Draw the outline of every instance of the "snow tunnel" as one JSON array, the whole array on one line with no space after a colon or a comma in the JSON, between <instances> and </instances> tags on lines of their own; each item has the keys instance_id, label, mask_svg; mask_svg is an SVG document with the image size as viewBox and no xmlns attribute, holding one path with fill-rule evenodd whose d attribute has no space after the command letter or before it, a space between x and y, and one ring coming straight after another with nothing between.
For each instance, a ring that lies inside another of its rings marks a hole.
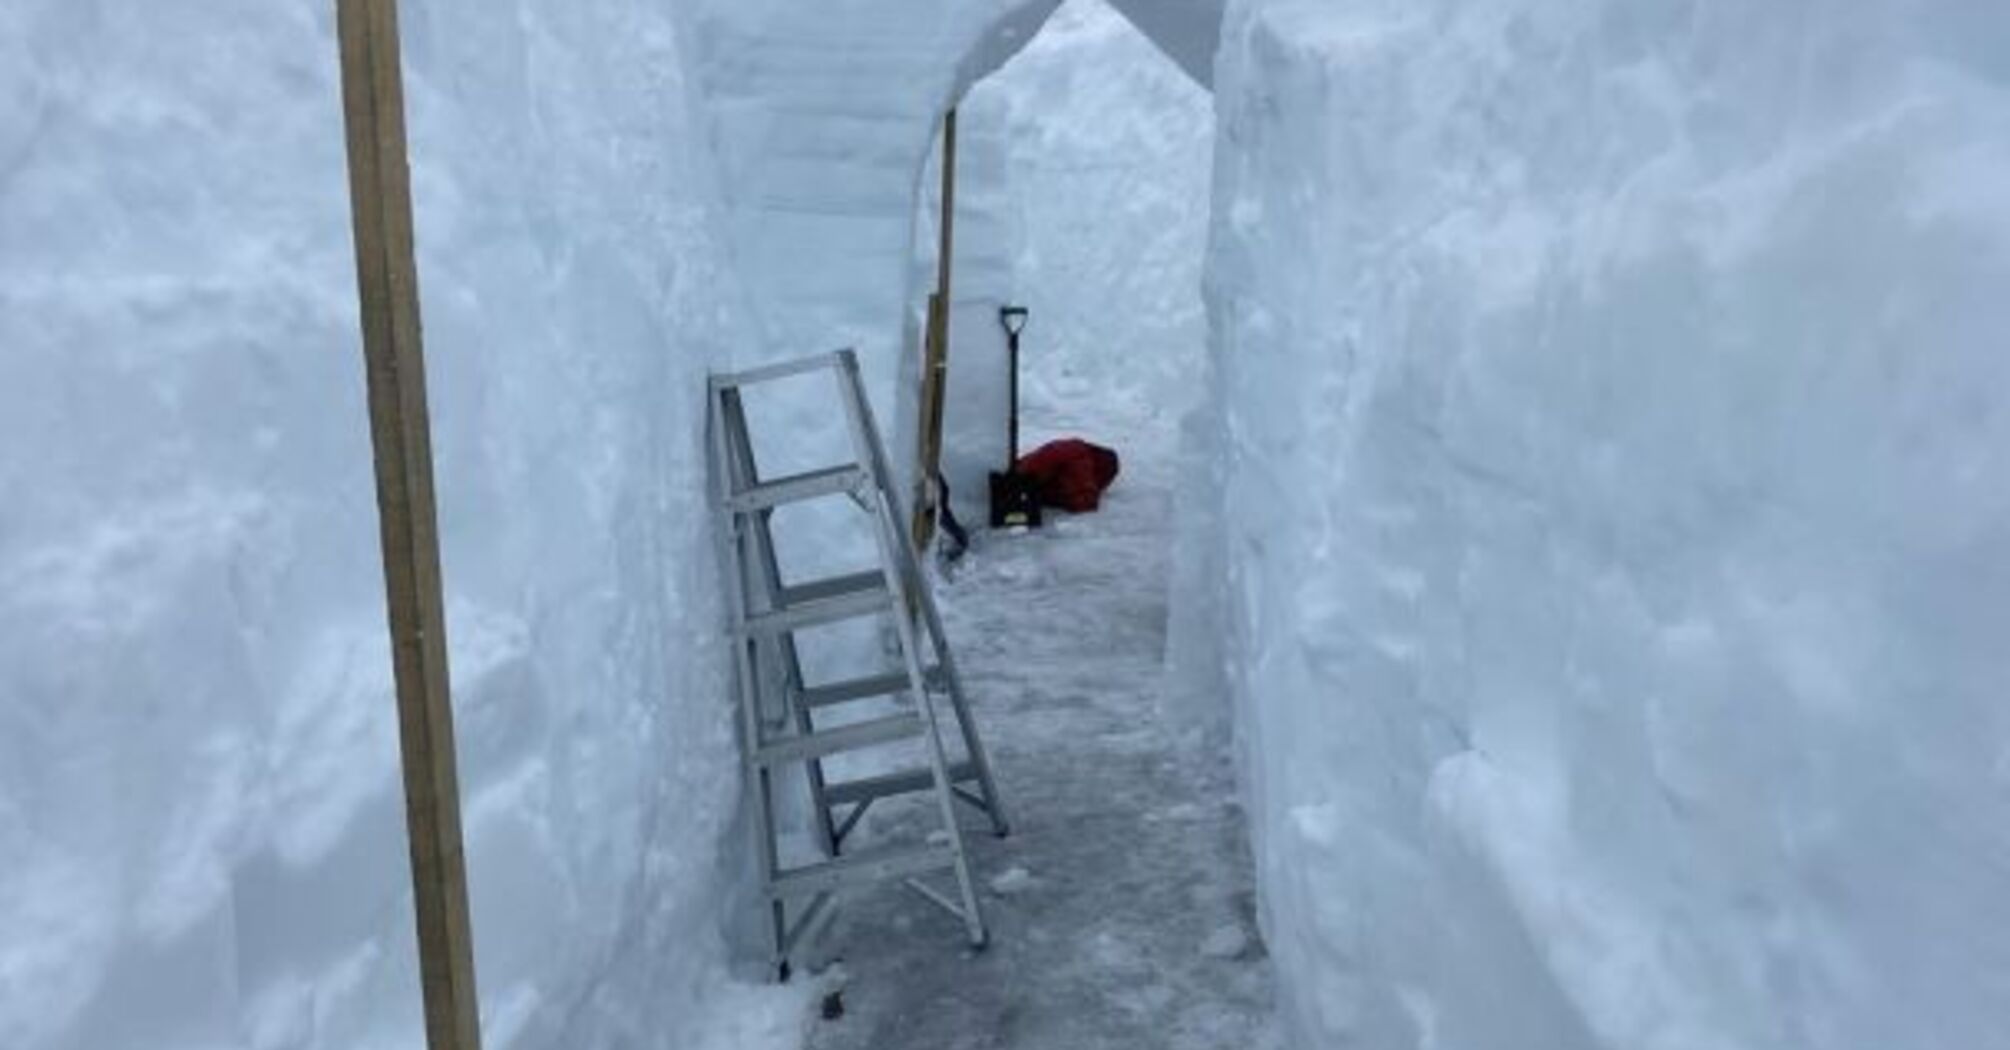
<instances>
[{"instance_id":1,"label":"snow tunnel","mask_svg":"<svg viewBox=\"0 0 2010 1050\"><path fill-rule=\"evenodd\" d=\"M1099 3L1063 4L1021 52L971 88L959 101L953 283L942 465L958 518L971 524L987 522L987 478L1014 457L1008 450L1009 341L998 312L1010 303L1026 309L1020 377L1023 455L1047 439L1070 435L1120 445L1124 460L1162 469L1176 454L1176 428L1203 397L1206 332L1202 288L1213 136L1212 101L1208 93L1113 9ZM938 277L942 136L938 134L920 177L900 374L919 374L928 304ZM914 411L904 404L899 447L912 447ZM910 401L919 383L900 388Z\"/></svg>"},{"instance_id":2,"label":"snow tunnel","mask_svg":"<svg viewBox=\"0 0 2010 1050\"><path fill-rule=\"evenodd\" d=\"M2007 1027L2004 623L2010 622L2010 369L2001 348L2010 271L2010 24L2000 6L1947 0L1777 2L1122 0L1116 10L1212 97L1201 392L1170 467L1197 493L1169 550L1171 706L1229 720L1238 776L1193 765L1217 805L1136 812L1024 790L1108 850L1070 865L998 864L985 892L1073 958L1029 1001L955 950L901 953L933 932L862 909L885 972L854 949L847 1018L816 1020L816 984L751 979L730 918L753 912L704 482L705 374L841 345L858 347L883 419L897 421L929 144L948 103L979 104L995 71L1054 58L1050 0L582 0L559 7L406 0L401 15L480 1014L491 1047L841 1047L874 1029L873 988L934 990L928 1045L1073 1045L1123 1024L1193 1048L1249 1045L1238 1005L1274 993L1278 1043L1293 1047L1929 1049L1991 1045ZM324 4L235 1L108 10L56 0L0 7L0 929L0 1045L46 1050L176 1046L301 1050L420 1046L419 993L356 319L333 20ZM1172 891L1151 848L1199 862L1248 853L1259 932L1226 936L1248 901ZM1128 939L1084 916L1145 902L1165 939ZM1060 347L1062 310L1035 305L1028 357ZM1085 677L1076 712L1131 695ZM1100 89L1082 73L1048 118ZM981 609L949 608L981 651ZM1056 211L1094 252L1100 224ZM1222 840L1228 808L1246 813L1247 838Z\"/></svg>"}]
</instances>

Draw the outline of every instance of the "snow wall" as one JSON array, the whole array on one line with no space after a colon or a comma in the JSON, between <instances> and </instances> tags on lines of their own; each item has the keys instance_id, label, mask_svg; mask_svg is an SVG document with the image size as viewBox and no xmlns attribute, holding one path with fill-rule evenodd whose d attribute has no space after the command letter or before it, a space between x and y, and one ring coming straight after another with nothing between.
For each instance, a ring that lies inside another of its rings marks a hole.
<instances>
[{"instance_id":1,"label":"snow wall","mask_svg":"<svg viewBox=\"0 0 2010 1050\"><path fill-rule=\"evenodd\" d=\"M0 1046L17 1049L416 1047L422 1040L362 376L331 3L230 0L191 7L17 0L0 7L0 859ZM717 636L716 581L702 496L702 378L751 328L713 226L719 207L686 72L687 23L670 5L600 0L543 11L452 0L403 4L415 188L477 961L490 1047L794 1045L790 1005L765 988L728 984L718 916L740 908L719 865L739 785Z\"/></svg>"},{"instance_id":2,"label":"snow wall","mask_svg":"<svg viewBox=\"0 0 2010 1050\"><path fill-rule=\"evenodd\" d=\"M1362 2L1232 2L1217 68L1218 151L1211 308L1224 387L1230 670L1244 737L1270 943L1300 1047L1670 1050L1696 1048L1958 1048L1998 1045L2010 1027L2010 648L2010 353L2010 6L1978 2Z\"/></svg>"}]
</instances>

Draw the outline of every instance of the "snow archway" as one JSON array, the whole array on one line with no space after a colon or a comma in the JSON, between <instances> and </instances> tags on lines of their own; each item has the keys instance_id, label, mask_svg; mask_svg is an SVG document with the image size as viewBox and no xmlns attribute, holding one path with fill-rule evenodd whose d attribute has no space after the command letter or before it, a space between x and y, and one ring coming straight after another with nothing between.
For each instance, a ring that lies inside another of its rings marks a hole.
<instances>
[{"instance_id":1,"label":"snow archway","mask_svg":"<svg viewBox=\"0 0 2010 1050\"><path fill-rule=\"evenodd\" d=\"M1006 340L997 322L998 308L1009 301L1027 307L1032 315L1023 343L1022 398L1036 425L1050 423L1091 439L1117 443L1126 455L1171 456L1166 434L1203 397L1206 329L1202 296L1214 130L1211 96L1104 0L1073 0L1056 11L1033 41L958 102L958 198L943 471L964 522L983 522L987 472L1000 469L1005 454ZM902 376L920 374L920 331L934 290L940 212L940 135L917 184L915 258L909 274ZM912 448L912 398L902 397L902 450ZM1141 445L1121 448L1131 428Z\"/></svg>"},{"instance_id":2,"label":"snow archway","mask_svg":"<svg viewBox=\"0 0 2010 1050\"><path fill-rule=\"evenodd\" d=\"M1026 46L1060 0L1022 0L993 4L914 4L864 0L818 6L707 0L693 54L700 72L736 254L752 276L749 291L764 326L755 356L778 357L835 344L856 346L874 389L890 395L900 346L915 187L944 108ZM1210 0L1183 0L1179 4L1121 3L1141 30L1192 76L1207 68L1221 8ZM890 419L891 398L880 407Z\"/></svg>"}]
</instances>

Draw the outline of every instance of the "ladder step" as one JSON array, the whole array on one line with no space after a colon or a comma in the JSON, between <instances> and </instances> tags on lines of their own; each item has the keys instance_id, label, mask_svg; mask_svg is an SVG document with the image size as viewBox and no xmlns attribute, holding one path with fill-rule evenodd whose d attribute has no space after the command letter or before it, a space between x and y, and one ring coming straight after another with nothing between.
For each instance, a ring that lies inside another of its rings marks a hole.
<instances>
[{"instance_id":1,"label":"ladder step","mask_svg":"<svg viewBox=\"0 0 2010 1050\"><path fill-rule=\"evenodd\" d=\"M891 773L828 785L826 789L826 802L832 806L870 802L876 799L930 789L934 783L932 769L922 768L913 770ZM977 775L973 764L966 761L949 765L949 776L952 783L976 779Z\"/></svg>"},{"instance_id":2,"label":"ladder step","mask_svg":"<svg viewBox=\"0 0 2010 1050\"><path fill-rule=\"evenodd\" d=\"M881 569L870 569L781 588L781 597L784 605L791 605L839 595L871 590L883 590L885 578Z\"/></svg>"},{"instance_id":3,"label":"ladder step","mask_svg":"<svg viewBox=\"0 0 2010 1050\"><path fill-rule=\"evenodd\" d=\"M894 602L881 571L872 570L781 589L781 607L749 617L746 628L753 633L779 633L880 612L891 608Z\"/></svg>"},{"instance_id":4,"label":"ladder step","mask_svg":"<svg viewBox=\"0 0 2010 1050\"><path fill-rule=\"evenodd\" d=\"M926 724L918 712L906 711L892 715L770 742L755 751L755 762L771 765L789 761L800 761L916 737L922 733Z\"/></svg>"},{"instance_id":5,"label":"ladder step","mask_svg":"<svg viewBox=\"0 0 2010 1050\"><path fill-rule=\"evenodd\" d=\"M910 687L909 675L904 671L894 671L880 674L805 688L798 696L805 707L816 708L868 698L906 692ZM924 673L926 685L933 690L946 689L944 677L939 668L928 668Z\"/></svg>"},{"instance_id":6,"label":"ladder step","mask_svg":"<svg viewBox=\"0 0 2010 1050\"><path fill-rule=\"evenodd\" d=\"M710 376L710 384L715 389L730 389L835 367L843 361L842 352L828 352L802 358L730 373L718 373Z\"/></svg>"},{"instance_id":7,"label":"ladder step","mask_svg":"<svg viewBox=\"0 0 2010 1050\"><path fill-rule=\"evenodd\" d=\"M728 505L733 511L745 513L857 490L866 485L868 480L864 471L857 464L845 464L757 484L728 498Z\"/></svg>"},{"instance_id":8,"label":"ladder step","mask_svg":"<svg viewBox=\"0 0 2010 1050\"><path fill-rule=\"evenodd\" d=\"M838 890L848 886L875 883L885 880L906 877L953 866L958 855L951 842L872 849L780 873L768 884L768 895L777 898Z\"/></svg>"}]
</instances>

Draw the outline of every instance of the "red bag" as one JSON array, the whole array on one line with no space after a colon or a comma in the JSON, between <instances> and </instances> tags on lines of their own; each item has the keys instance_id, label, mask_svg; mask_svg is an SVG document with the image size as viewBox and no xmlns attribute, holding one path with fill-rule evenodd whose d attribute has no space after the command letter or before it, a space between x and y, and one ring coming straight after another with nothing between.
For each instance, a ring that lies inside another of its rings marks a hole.
<instances>
[{"instance_id":1,"label":"red bag","mask_svg":"<svg viewBox=\"0 0 2010 1050\"><path fill-rule=\"evenodd\" d=\"M1017 473L1031 477L1037 484L1043 504L1076 513L1097 510L1102 493L1113 483L1120 470L1119 456L1114 450L1079 439L1070 438L1049 442L1020 458L1017 463Z\"/></svg>"}]
</instances>

